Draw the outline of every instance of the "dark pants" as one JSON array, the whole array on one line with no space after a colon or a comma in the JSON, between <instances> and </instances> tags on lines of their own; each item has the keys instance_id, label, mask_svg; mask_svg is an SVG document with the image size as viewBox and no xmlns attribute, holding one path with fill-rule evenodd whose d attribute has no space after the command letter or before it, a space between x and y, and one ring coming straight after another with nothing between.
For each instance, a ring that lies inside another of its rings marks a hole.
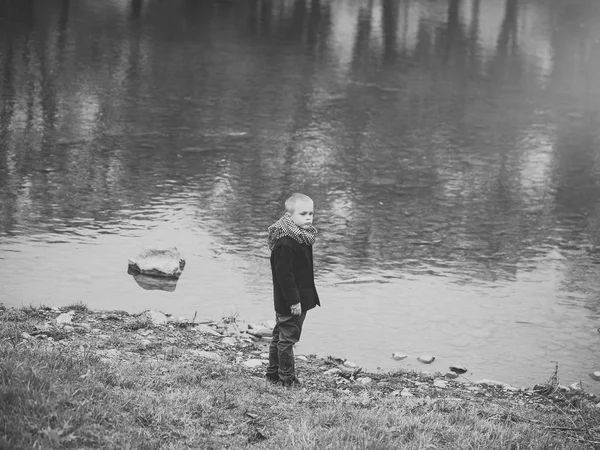
<instances>
[{"instance_id":1,"label":"dark pants","mask_svg":"<svg viewBox=\"0 0 600 450\"><path fill-rule=\"evenodd\" d=\"M272 340L270 344L269 355L269 366L266 374L268 378L274 379L278 376L281 381L292 381L295 377L295 365L294 360L293 345L299 341L301 334L302 326L306 316L305 311L298 315L276 314L276 325L273 330Z\"/></svg>"}]
</instances>

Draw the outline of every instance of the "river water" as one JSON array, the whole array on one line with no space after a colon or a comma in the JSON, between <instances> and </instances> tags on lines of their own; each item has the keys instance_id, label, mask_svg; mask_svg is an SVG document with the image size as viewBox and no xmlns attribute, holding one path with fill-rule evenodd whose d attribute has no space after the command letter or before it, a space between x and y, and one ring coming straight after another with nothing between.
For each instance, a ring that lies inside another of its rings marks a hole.
<instances>
[{"instance_id":1,"label":"river water","mask_svg":"<svg viewBox=\"0 0 600 450\"><path fill-rule=\"evenodd\" d=\"M273 319L266 228L281 215L283 200L292 192L301 191L314 198L318 237L314 256L322 308L310 312L298 352L346 357L371 370L402 368L445 370L451 363L468 366L470 379L495 378L520 386L547 381L558 361L561 383L582 380L587 390L600 392L586 374L600 368L600 74L600 5L596 1L522 0L249 0L245 1L149 0L0 0L0 300L3 304L64 306L80 301L92 308L137 311L157 309L179 316L217 319L234 314L251 323ZM174 292L144 289L127 272L127 260L147 245L176 245L188 261ZM419 364L417 355L437 356L431 367ZM402 362L389 359L394 350L411 356Z\"/></svg>"}]
</instances>

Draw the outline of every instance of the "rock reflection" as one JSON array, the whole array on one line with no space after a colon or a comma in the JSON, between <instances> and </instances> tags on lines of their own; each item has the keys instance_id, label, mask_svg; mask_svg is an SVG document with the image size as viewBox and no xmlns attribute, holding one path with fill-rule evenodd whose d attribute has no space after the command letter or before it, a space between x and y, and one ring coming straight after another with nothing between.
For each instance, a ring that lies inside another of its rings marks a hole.
<instances>
[{"instance_id":1,"label":"rock reflection","mask_svg":"<svg viewBox=\"0 0 600 450\"><path fill-rule=\"evenodd\" d=\"M157 290L169 292L175 292L178 280L178 279L160 277L154 277L133 272L128 268L128 272L136 282L139 286L145 290Z\"/></svg>"}]
</instances>

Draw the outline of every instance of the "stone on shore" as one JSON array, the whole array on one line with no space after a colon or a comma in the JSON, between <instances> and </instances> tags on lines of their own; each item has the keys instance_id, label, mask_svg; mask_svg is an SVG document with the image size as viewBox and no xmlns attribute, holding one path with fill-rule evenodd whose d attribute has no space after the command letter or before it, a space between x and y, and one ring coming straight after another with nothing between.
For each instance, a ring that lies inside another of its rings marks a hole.
<instances>
[{"instance_id":1,"label":"stone on shore","mask_svg":"<svg viewBox=\"0 0 600 450\"><path fill-rule=\"evenodd\" d=\"M435 359L435 357L433 356L420 356L416 359L422 363L427 364L431 364Z\"/></svg>"},{"instance_id":2,"label":"stone on shore","mask_svg":"<svg viewBox=\"0 0 600 450\"><path fill-rule=\"evenodd\" d=\"M252 368L257 368L262 366L265 361L258 359L250 359L248 360L243 362L243 364L245 367Z\"/></svg>"},{"instance_id":3,"label":"stone on shore","mask_svg":"<svg viewBox=\"0 0 600 450\"><path fill-rule=\"evenodd\" d=\"M576 382L569 385L570 390L577 391L582 391L582 387L581 382Z\"/></svg>"},{"instance_id":4,"label":"stone on shore","mask_svg":"<svg viewBox=\"0 0 600 450\"><path fill-rule=\"evenodd\" d=\"M454 365L449 367L449 370L457 374L463 374L467 372L467 368L461 365Z\"/></svg>"},{"instance_id":5,"label":"stone on shore","mask_svg":"<svg viewBox=\"0 0 600 450\"><path fill-rule=\"evenodd\" d=\"M60 314L55 320L57 325L63 324L71 324L73 316L74 316L75 312L73 311L68 311L70 312Z\"/></svg>"},{"instance_id":6,"label":"stone on shore","mask_svg":"<svg viewBox=\"0 0 600 450\"><path fill-rule=\"evenodd\" d=\"M435 380L434 378L433 385L434 387L442 389L446 389L448 386L448 385L447 381L437 378Z\"/></svg>"},{"instance_id":7,"label":"stone on shore","mask_svg":"<svg viewBox=\"0 0 600 450\"><path fill-rule=\"evenodd\" d=\"M199 350L195 350L195 349L190 351L190 354L197 357L205 359L208 359L216 361L221 361L222 357L218 354L214 352Z\"/></svg>"},{"instance_id":8,"label":"stone on shore","mask_svg":"<svg viewBox=\"0 0 600 450\"><path fill-rule=\"evenodd\" d=\"M222 336L221 333L220 333L210 326L206 324L200 324L196 326L195 325L194 330L198 332L215 336Z\"/></svg>"},{"instance_id":9,"label":"stone on shore","mask_svg":"<svg viewBox=\"0 0 600 450\"><path fill-rule=\"evenodd\" d=\"M393 352L391 358L395 360L403 360L407 358L409 356L400 352Z\"/></svg>"},{"instance_id":10,"label":"stone on shore","mask_svg":"<svg viewBox=\"0 0 600 450\"><path fill-rule=\"evenodd\" d=\"M346 367L351 368L358 368L358 365L352 361L347 360L342 364Z\"/></svg>"},{"instance_id":11,"label":"stone on shore","mask_svg":"<svg viewBox=\"0 0 600 450\"><path fill-rule=\"evenodd\" d=\"M451 371L444 373L444 377L448 379L455 379L459 377L458 373Z\"/></svg>"},{"instance_id":12,"label":"stone on shore","mask_svg":"<svg viewBox=\"0 0 600 450\"><path fill-rule=\"evenodd\" d=\"M593 380L598 381L600 381L600 371L597 371L589 373L589 377Z\"/></svg>"},{"instance_id":13,"label":"stone on shore","mask_svg":"<svg viewBox=\"0 0 600 450\"><path fill-rule=\"evenodd\" d=\"M131 273L159 277L179 278L185 266L185 261L183 257L176 247L170 247L166 248L144 248L137 257L128 260L128 269Z\"/></svg>"},{"instance_id":14,"label":"stone on shore","mask_svg":"<svg viewBox=\"0 0 600 450\"><path fill-rule=\"evenodd\" d=\"M407 388L405 388L400 392L400 396L403 397L414 397L414 393L413 395Z\"/></svg>"},{"instance_id":15,"label":"stone on shore","mask_svg":"<svg viewBox=\"0 0 600 450\"><path fill-rule=\"evenodd\" d=\"M166 324L168 320L166 316L162 313L157 311L150 310L143 312L143 316L152 322L152 324L157 325Z\"/></svg>"},{"instance_id":16,"label":"stone on shore","mask_svg":"<svg viewBox=\"0 0 600 450\"><path fill-rule=\"evenodd\" d=\"M505 388L506 387L511 387L509 384L504 382L490 379L483 379L475 382L474 384L482 386L497 387Z\"/></svg>"}]
</instances>

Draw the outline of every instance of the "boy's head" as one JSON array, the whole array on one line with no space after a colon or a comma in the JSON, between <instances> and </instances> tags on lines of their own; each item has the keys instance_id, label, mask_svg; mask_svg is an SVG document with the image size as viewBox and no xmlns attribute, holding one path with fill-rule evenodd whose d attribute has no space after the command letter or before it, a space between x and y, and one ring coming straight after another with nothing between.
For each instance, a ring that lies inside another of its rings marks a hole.
<instances>
[{"instance_id":1,"label":"boy's head","mask_svg":"<svg viewBox=\"0 0 600 450\"><path fill-rule=\"evenodd\" d=\"M296 225L302 228L312 225L313 219L313 202L311 198L301 193L294 193L286 200L285 205L286 213Z\"/></svg>"}]
</instances>

